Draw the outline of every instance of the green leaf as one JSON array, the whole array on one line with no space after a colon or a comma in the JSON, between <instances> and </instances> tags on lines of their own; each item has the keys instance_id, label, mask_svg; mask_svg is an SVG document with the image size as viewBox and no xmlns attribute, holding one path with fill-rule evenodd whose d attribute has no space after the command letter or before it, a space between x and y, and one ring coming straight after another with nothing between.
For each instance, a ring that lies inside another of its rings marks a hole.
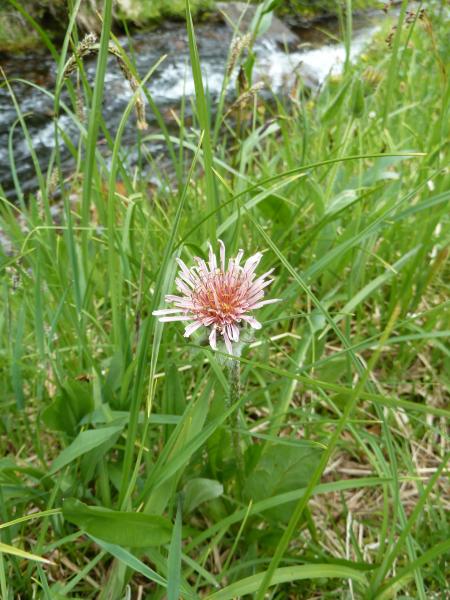
<instances>
[{"instance_id":1,"label":"green leaf","mask_svg":"<svg viewBox=\"0 0 450 600\"><path fill-rule=\"evenodd\" d=\"M78 381L64 383L60 392L50 405L43 411L42 417L47 426L56 431L64 431L70 435L74 434L78 425L82 419L94 409L94 404L91 383Z\"/></svg>"},{"instance_id":2,"label":"green leaf","mask_svg":"<svg viewBox=\"0 0 450 600\"><path fill-rule=\"evenodd\" d=\"M357 193L355 189L348 189L344 190L331 200L326 208L325 213L327 215L332 215L339 212L345 208L353 203L357 198Z\"/></svg>"},{"instance_id":3,"label":"green leaf","mask_svg":"<svg viewBox=\"0 0 450 600\"><path fill-rule=\"evenodd\" d=\"M103 540L99 539L94 536L90 536L94 541L97 544L117 559L135 571L141 574L148 579L164 587L167 587L167 581L152 569L146 565L127 550L115 544L108 543Z\"/></svg>"},{"instance_id":4,"label":"green leaf","mask_svg":"<svg viewBox=\"0 0 450 600\"><path fill-rule=\"evenodd\" d=\"M175 525L173 529L168 556L168 583L167 596L168 600L179 600L180 595L179 594L181 578L181 555L182 533L182 525L181 502L179 502L176 516Z\"/></svg>"},{"instance_id":5,"label":"green leaf","mask_svg":"<svg viewBox=\"0 0 450 600\"><path fill-rule=\"evenodd\" d=\"M365 103L364 92L362 82L358 76L353 82L352 95L352 108L353 116L358 118L362 116L364 112Z\"/></svg>"},{"instance_id":6,"label":"green leaf","mask_svg":"<svg viewBox=\"0 0 450 600\"><path fill-rule=\"evenodd\" d=\"M213 385L213 381L209 381L198 399L192 400L186 408L180 422L171 434L169 439L154 465L151 473L145 482L142 499L147 496L145 511L149 511L153 514L159 514L165 509L172 490L174 490L182 473L182 468L189 462L192 455L204 442L202 435L209 427L204 428L204 424L208 414L208 405Z\"/></svg>"},{"instance_id":7,"label":"green leaf","mask_svg":"<svg viewBox=\"0 0 450 600\"><path fill-rule=\"evenodd\" d=\"M267 446L254 470L247 479L244 489L244 497L255 502L297 489L305 487L308 483L318 464L321 452L319 449L301 446L294 446L274 443ZM289 505L281 507L277 506L268 511L268 515L278 520L286 520L289 516L291 511Z\"/></svg>"},{"instance_id":8,"label":"green leaf","mask_svg":"<svg viewBox=\"0 0 450 600\"><path fill-rule=\"evenodd\" d=\"M263 8L262 10L263 14L268 12L273 11L283 4L283 0L268 0L263 4Z\"/></svg>"},{"instance_id":9,"label":"green leaf","mask_svg":"<svg viewBox=\"0 0 450 600\"><path fill-rule=\"evenodd\" d=\"M30 514L19 517L13 520L8 522L0 523L0 529L11 527L20 523L22 523L33 519L46 517L52 515L58 514L62 511L58 508L54 509L51 509L44 511Z\"/></svg>"},{"instance_id":10,"label":"green leaf","mask_svg":"<svg viewBox=\"0 0 450 600\"><path fill-rule=\"evenodd\" d=\"M162 407L161 409L163 413L173 415L182 415L186 406L186 400L185 395L177 366L171 362L166 369L166 375L162 400ZM173 429L170 425L164 428L164 439L166 443Z\"/></svg>"},{"instance_id":11,"label":"green leaf","mask_svg":"<svg viewBox=\"0 0 450 600\"><path fill-rule=\"evenodd\" d=\"M428 562L435 561L439 556L447 554L450 550L450 539L435 545L415 560L409 563L402 569L398 572L396 576L390 579L382 586L378 589L374 597L375 598L387 599L392 597L393 588L396 592L404 585L405 581L412 577L415 570Z\"/></svg>"},{"instance_id":12,"label":"green leaf","mask_svg":"<svg viewBox=\"0 0 450 600\"><path fill-rule=\"evenodd\" d=\"M109 427L93 430L84 431L79 434L68 447L63 450L53 462L52 466L49 473L53 474L79 457L106 442L119 435L125 425L121 424L113 427Z\"/></svg>"},{"instance_id":13,"label":"green leaf","mask_svg":"<svg viewBox=\"0 0 450 600\"><path fill-rule=\"evenodd\" d=\"M22 369L23 341L25 322L25 307L22 303L17 319L16 317L16 328L14 334L14 341L12 345L13 351L13 355L10 368L11 382L15 394L17 407L23 410L25 403L25 397L23 387L23 373Z\"/></svg>"},{"instance_id":14,"label":"green leaf","mask_svg":"<svg viewBox=\"0 0 450 600\"><path fill-rule=\"evenodd\" d=\"M186 21L190 54L192 73L195 89L197 115L201 129L203 133L203 157L205 177L206 198L209 211L214 210L219 208L219 201L213 169L214 160L211 143L210 122L210 116L206 99L203 82L200 62L195 34L189 0L186 0ZM211 220L209 232L212 240L215 236L215 225Z\"/></svg>"},{"instance_id":15,"label":"green leaf","mask_svg":"<svg viewBox=\"0 0 450 600\"><path fill-rule=\"evenodd\" d=\"M362 181L363 186L372 186L376 183L382 180L390 180L399 178L399 172L394 168L409 157L402 156L387 156L376 161L372 167L366 169ZM358 181L356 177L352 179L351 184L356 184Z\"/></svg>"},{"instance_id":16,"label":"green leaf","mask_svg":"<svg viewBox=\"0 0 450 600\"><path fill-rule=\"evenodd\" d=\"M340 88L338 92L327 106L322 115L322 121L325 122L332 119L340 108L344 100L351 82L349 78Z\"/></svg>"},{"instance_id":17,"label":"green leaf","mask_svg":"<svg viewBox=\"0 0 450 600\"><path fill-rule=\"evenodd\" d=\"M320 564L310 565L305 565L279 568L275 570L271 579L271 585L275 585L305 579L339 578L346 579L352 579L356 581L365 582L365 576L361 571L349 567L337 565ZM231 600L257 591L263 579L265 572L242 579L217 592L206 597L206 600Z\"/></svg>"},{"instance_id":18,"label":"green leaf","mask_svg":"<svg viewBox=\"0 0 450 600\"><path fill-rule=\"evenodd\" d=\"M218 497L223 494L223 485L219 482L215 480L204 478L196 478L187 482L184 488L185 499L184 504L185 512L187 513L191 512L201 504Z\"/></svg>"},{"instance_id":19,"label":"green leaf","mask_svg":"<svg viewBox=\"0 0 450 600\"><path fill-rule=\"evenodd\" d=\"M63 502L63 515L65 519L75 524L81 529L94 536L113 544L138 548L156 546L167 543L171 538L172 524L166 518L159 516L133 512L115 511L99 507L89 506L75 499L68 499Z\"/></svg>"}]
</instances>

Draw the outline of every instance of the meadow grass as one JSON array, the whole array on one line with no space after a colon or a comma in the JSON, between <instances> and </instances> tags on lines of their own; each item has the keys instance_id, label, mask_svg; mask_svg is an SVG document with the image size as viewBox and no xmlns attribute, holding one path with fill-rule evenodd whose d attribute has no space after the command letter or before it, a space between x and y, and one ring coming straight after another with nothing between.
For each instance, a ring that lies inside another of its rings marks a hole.
<instances>
[{"instance_id":1,"label":"meadow grass","mask_svg":"<svg viewBox=\"0 0 450 600\"><path fill-rule=\"evenodd\" d=\"M449 27L439 2L411 15L404 1L387 45L388 24L354 65L347 59L342 75L332 77L318 93L306 90L300 78L287 94L265 102L251 92L252 60L244 53L240 60L248 81L237 91L248 100L230 109L224 96L214 103L205 90L188 3L187 23L196 99L185 99L177 114L178 133L170 132L145 87L152 68L136 89L113 137L102 117L112 3L106 0L94 88L88 86L82 59L78 61L79 80L64 77L64 68L76 43L75 2L64 44L54 54L59 66L54 97L56 114L69 113L81 133L79 142L67 139L55 123L55 135L70 146L75 167L70 175L63 172L57 143L48 170L42 170L14 93L14 81L7 81L36 170L40 190L26 198L9 149L18 202L1 198L0 225L10 245L0 250L0 378L2 411L0 421L0 598L118 598L304 598L445 598L448 593L448 455L448 312L449 90L448 85ZM264 252L262 271L276 267L270 295L284 300L261 310L264 327L245 347L240 361L240 395L231 402L226 355L211 350L200 334L186 341L179 323L160 323L151 314L173 290L177 256L189 263L220 237L232 251ZM140 162L130 168L122 134L141 95L158 119L160 133L135 132ZM165 172L149 148L152 141L164 141L172 166ZM237 473L234 439L238 433L244 473ZM122 55L130 78L137 77L131 56ZM346 18L343 35L349 53L351 18ZM194 124L185 124L185 106L193 105ZM148 169L161 178L161 187L150 185ZM80 89L87 119L79 118ZM60 100L64 85L72 105Z\"/></svg>"}]
</instances>

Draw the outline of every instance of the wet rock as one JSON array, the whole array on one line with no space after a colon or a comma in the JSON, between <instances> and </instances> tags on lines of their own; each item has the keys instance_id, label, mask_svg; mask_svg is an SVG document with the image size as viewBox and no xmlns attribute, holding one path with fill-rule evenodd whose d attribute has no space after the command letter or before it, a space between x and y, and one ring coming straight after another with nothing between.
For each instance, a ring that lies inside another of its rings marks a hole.
<instances>
[{"instance_id":1,"label":"wet rock","mask_svg":"<svg viewBox=\"0 0 450 600\"><path fill-rule=\"evenodd\" d=\"M216 6L226 22L229 26L238 28L241 33L249 32L258 7L254 5L249 5L243 2L217 2ZM269 38L277 43L277 44L290 50L298 46L299 40L296 34L289 29L281 20L273 15L268 30L264 33L264 37Z\"/></svg>"}]
</instances>

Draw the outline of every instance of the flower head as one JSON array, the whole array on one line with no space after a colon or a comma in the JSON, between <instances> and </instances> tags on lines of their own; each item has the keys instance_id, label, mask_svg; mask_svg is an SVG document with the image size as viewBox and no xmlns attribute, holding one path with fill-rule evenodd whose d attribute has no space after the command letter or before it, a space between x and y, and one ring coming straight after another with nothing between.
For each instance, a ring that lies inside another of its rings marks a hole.
<instances>
[{"instance_id":1,"label":"flower head","mask_svg":"<svg viewBox=\"0 0 450 600\"><path fill-rule=\"evenodd\" d=\"M277 299L263 300L264 290L274 279L269 278L274 269L272 269L255 279L255 271L262 257L260 252L248 258L242 266L243 250L239 250L235 258L230 258L227 266L225 246L222 241L218 240L220 247L219 262L209 243L209 259L207 263L199 257L195 257L196 265L189 269L182 260L177 259L180 270L175 281L178 291L183 295L166 295L165 301L173 304L173 308L154 311L153 315L158 316L161 322L176 321L190 321L185 330L184 336L188 337L200 327L210 328L209 341L213 349L217 349L217 335L222 336L227 350L232 355L232 342L238 342L242 325L248 324L255 329L261 329L261 324L249 313L265 305L280 301Z\"/></svg>"}]
</instances>

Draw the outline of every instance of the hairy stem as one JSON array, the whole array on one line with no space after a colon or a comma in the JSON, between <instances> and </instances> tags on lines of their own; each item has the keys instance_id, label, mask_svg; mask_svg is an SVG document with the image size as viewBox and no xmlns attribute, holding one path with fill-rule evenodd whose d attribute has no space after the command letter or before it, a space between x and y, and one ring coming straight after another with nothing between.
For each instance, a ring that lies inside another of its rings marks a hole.
<instances>
[{"instance_id":1,"label":"hairy stem","mask_svg":"<svg viewBox=\"0 0 450 600\"><path fill-rule=\"evenodd\" d=\"M244 463L241 445L241 437L239 431L239 416L238 409L230 415L230 421L232 440L236 463L236 486L238 498L241 499L244 471ZM229 405L231 406L239 400L241 391L240 390L240 362L236 360L232 360L229 366Z\"/></svg>"}]
</instances>

